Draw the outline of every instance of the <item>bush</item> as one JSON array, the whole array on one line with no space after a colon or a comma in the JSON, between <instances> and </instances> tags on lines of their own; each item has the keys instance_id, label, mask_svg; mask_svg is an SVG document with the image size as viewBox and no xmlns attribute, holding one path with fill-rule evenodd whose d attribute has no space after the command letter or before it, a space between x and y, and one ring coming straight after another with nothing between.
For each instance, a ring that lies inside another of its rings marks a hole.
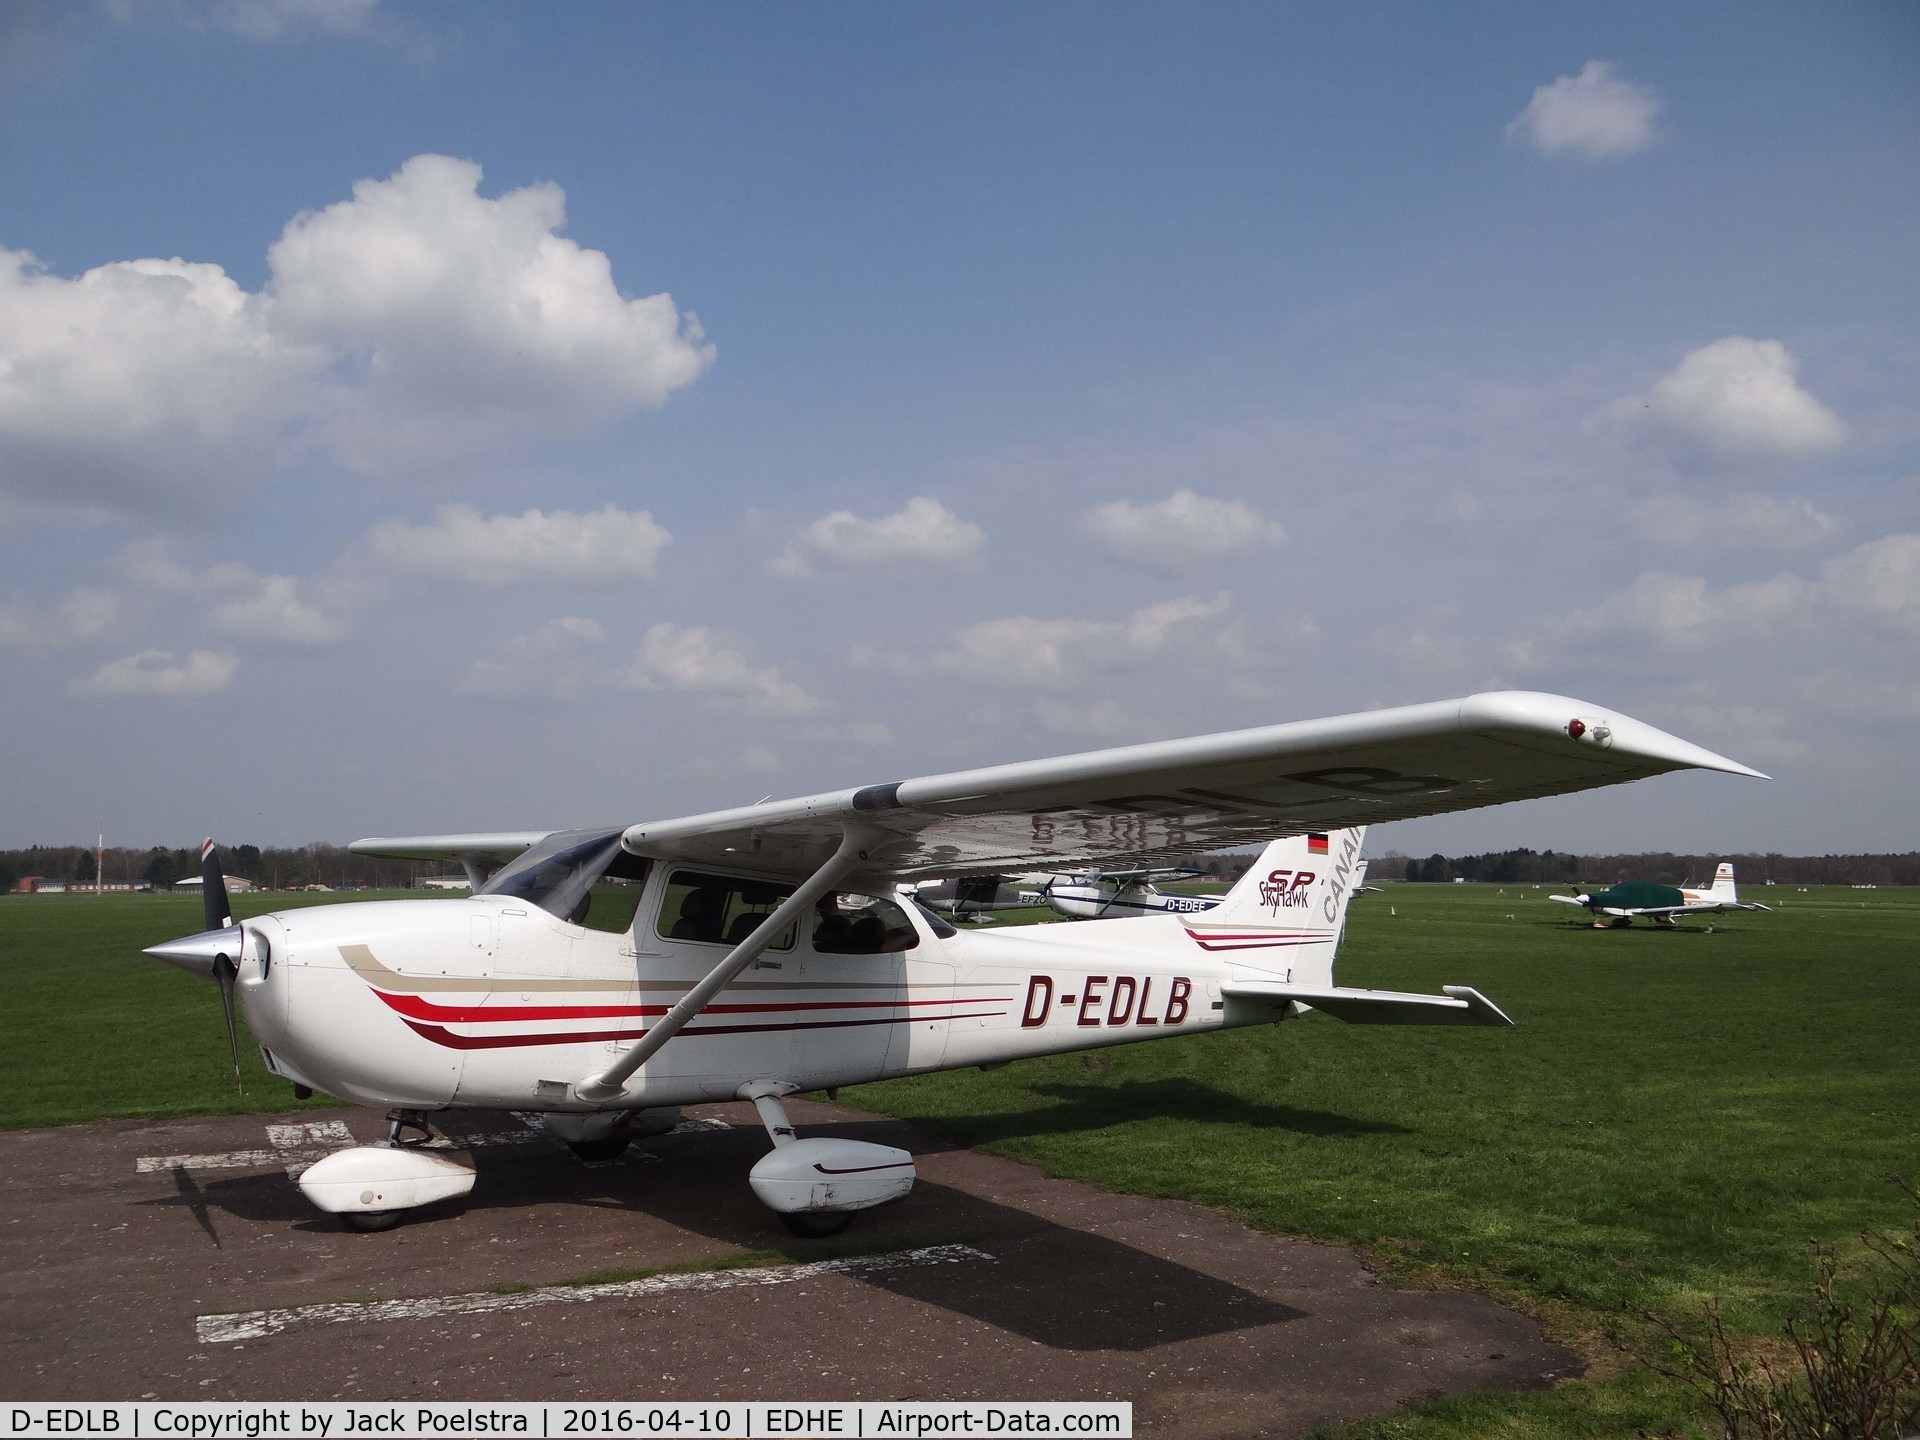
<instances>
[{"instance_id":1,"label":"bush","mask_svg":"<svg viewBox=\"0 0 1920 1440\"><path fill-rule=\"evenodd\" d=\"M1651 1367L1699 1395L1717 1417L1728 1440L1903 1440L1920 1432L1920 1218L1910 1236L1860 1236L1867 1253L1856 1274L1845 1273L1833 1247L1812 1241L1816 1277L1807 1313L1785 1323L1784 1334L1791 1357L1776 1364L1728 1335L1718 1303L1707 1302L1699 1332L1689 1336L1658 1316L1642 1312L1667 1338L1666 1352ZM1902 1179L1888 1177L1919 1207L1920 1195Z\"/></svg>"}]
</instances>

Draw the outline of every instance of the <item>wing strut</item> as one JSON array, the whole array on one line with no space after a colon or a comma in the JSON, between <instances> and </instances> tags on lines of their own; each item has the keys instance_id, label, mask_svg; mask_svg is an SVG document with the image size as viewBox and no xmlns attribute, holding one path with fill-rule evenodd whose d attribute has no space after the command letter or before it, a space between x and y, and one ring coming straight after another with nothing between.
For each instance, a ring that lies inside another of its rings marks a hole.
<instances>
[{"instance_id":1,"label":"wing strut","mask_svg":"<svg viewBox=\"0 0 1920 1440\"><path fill-rule=\"evenodd\" d=\"M867 825L849 824L843 827L841 842L832 856L791 894L606 1071L573 1083L574 1098L591 1103L603 1103L621 1096L630 1077L652 1057L768 947L772 940L847 876L868 861L872 847L894 837Z\"/></svg>"}]
</instances>

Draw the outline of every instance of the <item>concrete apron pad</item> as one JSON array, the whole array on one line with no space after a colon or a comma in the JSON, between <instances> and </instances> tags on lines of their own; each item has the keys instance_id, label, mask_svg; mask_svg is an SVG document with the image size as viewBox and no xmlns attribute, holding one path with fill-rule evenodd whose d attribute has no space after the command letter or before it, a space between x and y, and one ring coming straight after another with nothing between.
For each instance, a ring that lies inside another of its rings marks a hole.
<instances>
[{"instance_id":1,"label":"concrete apron pad","mask_svg":"<svg viewBox=\"0 0 1920 1440\"><path fill-rule=\"evenodd\" d=\"M836 1240L794 1241L748 1192L746 1173L768 1144L749 1105L698 1107L680 1132L636 1144L628 1164L586 1166L520 1117L493 1113L447 1116L448 1131L475 1137L480 1180L466 1199L422 1210L388 1233L354 1234L306 1205L289 1176L336 1145L384 1134L382 1117L356 1110L150 1122L116 1121L0 1134L0 1398L13 1399L1132 1400L1141 1436L1283 1436L1465 1390L1541 1388L1581 1370L1573 1353L1545 1342L1531 1319L1472 1292L1386 1288L1346 1249L1259 1233L1199 1206L1114 1194L944 1143L897 1122L819 1103L793 1102L799 1126L913 1150L922 1179L906 1202L862 1215Z\"/></svg>"}]
</instances>

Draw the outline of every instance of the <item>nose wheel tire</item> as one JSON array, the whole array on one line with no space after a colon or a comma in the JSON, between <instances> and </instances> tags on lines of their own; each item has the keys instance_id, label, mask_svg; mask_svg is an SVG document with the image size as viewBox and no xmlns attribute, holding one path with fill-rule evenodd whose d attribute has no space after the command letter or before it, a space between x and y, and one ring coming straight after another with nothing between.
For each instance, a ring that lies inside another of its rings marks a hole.
<instances>
[{"instance_id":1,"label":"nose wheel tire","mask_svg":"<svg viewBox=\"0 0 1920 1440\"><path fill-rule=\"evenodd\" d=\"M784 1226L796 1237L813 1239L830 1237L839 1234L848 1228L854 1216L854 1211L805 1211L801 1212L781 1212L780 1218Z\"/></svg>"},{"instance_id":2,"label":"nose wheel tire","mask_svg":"<svg viewBox=\"0 0 1920 1440\"><path fill-rule=\"evenodd\" d=\"M382 1211L360 1211L342 1212L341 1217L349 1229L364 1233L374 1233L388 1230L396 1226L405 1214L405 1210L395 1209Z\"/></svg>"},{"instance_id":3,"label":"nose wheel tire","mask_svg":"<svg viewBox=\"0 0 1920 1440\"><path fill-rule=\"evenodd\" d=\"M602 1162L614 1160L624 1153L632 1142L631 1136L614 1136L600 1139L567 1142L569 1150L582 1162Z\"/></svg>"}]
</instances>

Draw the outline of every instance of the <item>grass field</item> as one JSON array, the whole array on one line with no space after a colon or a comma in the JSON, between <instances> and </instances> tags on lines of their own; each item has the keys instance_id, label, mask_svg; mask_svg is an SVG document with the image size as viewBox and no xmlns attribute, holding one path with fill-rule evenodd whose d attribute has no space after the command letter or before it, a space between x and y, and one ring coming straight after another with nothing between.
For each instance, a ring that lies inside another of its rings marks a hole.
<instances>
[{"instance_id":1,"label":"grass field","mask_svg":"<svg viewBox=\"0 0 1920 1440\"><path fill-rule=\"evenodd\" d=\"M162 894L20 896L0 898L0 998L8 1042L0 1050L0 1129L110 1117L273 1111L297 1107L286 1083L266 1074L250 1036L240 1036L244 1093L235 1093L217 987L139 953L144 946L195 933L203 927L200 897ZM460 892L393 892L234 895L237 918L312 904L364 899L444 896Z\"/></svg>"},{"instance_id":2,"label":"grass field","mask_svg":"<svg viewBox=\"0 0 1920 1440\"><path fill-rule=\"evenodd\" d=\"M1913 1219L1884 1174L1920 1171L1920 891L1767 890L1777 913L1729 916L1714 931L1590 930L1581 913L1545 901L1546 889L1462 885L1394 887L1356 902L1338 972L1342 984L1431 991L1448 982L1480 987L1519 1023L1503 1030L1353 1028L1319 1017L1272 1027L863 1087L849 1096L953 1138L1116 1189L1197 1200L1272 1229L1368 1246L1390 1272L1484 1288L1522 1300L1583 1350L1605 1361L1604 1331L1625 1305L1684 1315L1704 1296L1723 1296L1738 1329L1766 1334L1807 1289L1809 1237L1837 1240ZM1538 1397L1486 1397L1354 1431L1381 1435L1629 1435L1676 1425L1685 1415L1664 1386L1634 1371Z\"/></svg>"},{"instance_id":3,"label":"grass field","mask_svg":"<svg viewBox=\"0 0 1920 1440\"><path fill-rule=\"evenodd\" d=\"M865 1086L841 1098L906 1117L957 1140L1121 1190L1199 1200L1269 1229L1367 1246L1391 1274L1487 1288L1530 1306L1562 1338L1604 1360L1603 1332L1628 1306L1685 1315L1706 1295L1723 1296L1740 1331L1767 1334L1807 1289L1807 1243L1912 1221L1885 1173L1920 1173L1920 891L1770 890L1759 896L1781 908L1675 932L1597 931L1529 886L1399 886L1356 902L1338 975L1342 983L1424 991L1458 982L1479 986L1519 1022L1504 1030L1352 1028L1318 1016L1280 1026ZM166 897L48 897L0 901L0 991L10 1040L0 1058L0 1125L42 1124L100 1116L287 1108L288 1089L251 1065L246 1096L234 1096L214 987L138 956L140 945L198 928L198 901ZM1621 1436L1669 1432L1688 1418L1680 1399L1640 1370L1594 1377L1542 1396L1470 1396L1350 1432L1378 1436ZM242 912L332 897L239 897Z\"/></svg>"}]
</instances>

